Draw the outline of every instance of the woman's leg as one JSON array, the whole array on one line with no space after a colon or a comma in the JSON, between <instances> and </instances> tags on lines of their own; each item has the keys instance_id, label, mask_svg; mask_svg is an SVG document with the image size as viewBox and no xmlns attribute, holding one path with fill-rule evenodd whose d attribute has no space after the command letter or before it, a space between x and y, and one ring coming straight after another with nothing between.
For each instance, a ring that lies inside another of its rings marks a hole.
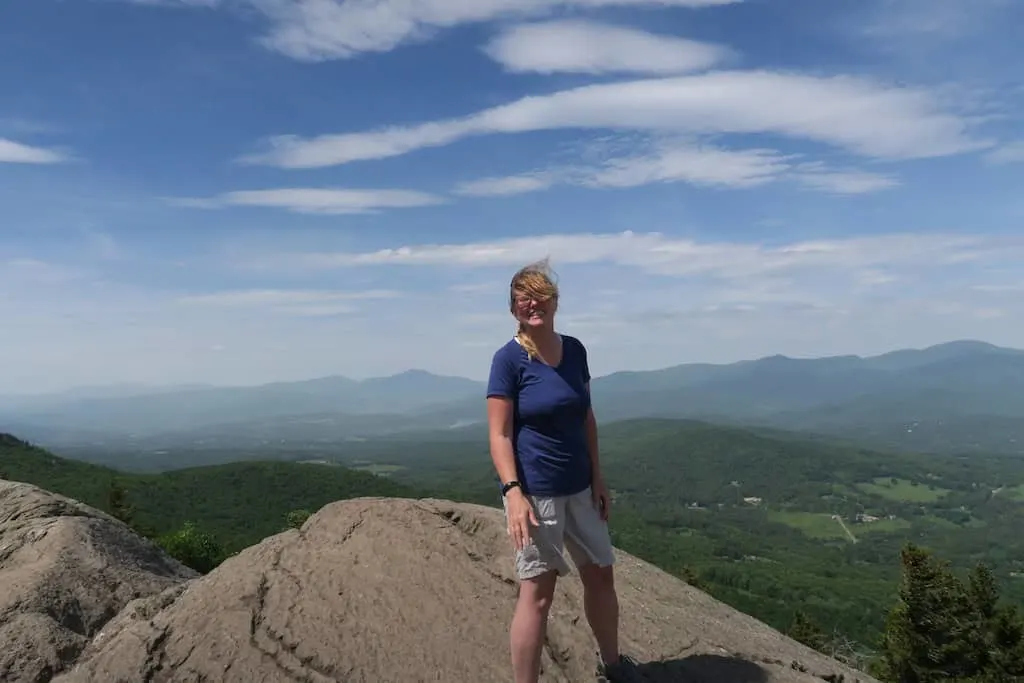
<instances>
[{"instance_id":1,"label":"woman's leg","mask_svg":"<svg viewBox=\"0 0 1024 683\"><path fill-rule=\"evenodd\" d=\"M525 547L515 552L515 572L520 585L510 629L510 641L515 683L537 683L548 617L558 575L568 574L570 569L562 555L565 506L565 498L529 496L540 526L529 528L529 538Z\"/></svg>"},{"instance_id":2,"label":"woman's leg","mask_svg":"<svg viewBox=\"0 0 1024 683\"><path fill-rule=\"evenodd\" d=\"M590 562L578 568L583 587L585 615L598 645L602 661L607 665L619 661L619 608L612 566L601 566Z\"/></svg>"},{"instance_id":3,"label":"woman's leg","mask_svg":"<svg viewBox=\"0 0 1024 683\"><path fill-rule=\"evenodd\" d=\"M614 664L620 660L619 636L619 603L614 578L615 559L607 522L602 520L588 489L567 499L565 543L579 572L584 591L584 606L585 614L599 648L601 657L605 664Z\"/></svg>"},{"instance_id":4,"label":"woman's leg","mask_svg":"<svg viewBox=\"0 0 1024 683\"><path fill-rule=\"evenodd\" d=\"M512 664L515 683L537 683L539 676L543 644L545 636L547 621L557 579L557 571L551 570L537 577L524 580L519 583L519 592L510 629Z\"/></svg>"}]
</instances>

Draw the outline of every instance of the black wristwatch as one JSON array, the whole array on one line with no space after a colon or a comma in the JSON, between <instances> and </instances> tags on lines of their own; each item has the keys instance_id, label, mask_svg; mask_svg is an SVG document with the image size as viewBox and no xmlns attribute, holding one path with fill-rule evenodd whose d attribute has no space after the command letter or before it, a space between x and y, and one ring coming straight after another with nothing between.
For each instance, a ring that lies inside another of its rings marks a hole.
<instances>
[{"instance_id":1,"label":"black wristwatch","mask_svg":"<svg viewBox=\"0 0 1024 683\"><path fill-rule=\"evenodd\" d=\"M520 481L513 480L506 483L502 487L501 491L504 498L507 494L512 488L521 487Z\"/></svg>"}]
</instances>

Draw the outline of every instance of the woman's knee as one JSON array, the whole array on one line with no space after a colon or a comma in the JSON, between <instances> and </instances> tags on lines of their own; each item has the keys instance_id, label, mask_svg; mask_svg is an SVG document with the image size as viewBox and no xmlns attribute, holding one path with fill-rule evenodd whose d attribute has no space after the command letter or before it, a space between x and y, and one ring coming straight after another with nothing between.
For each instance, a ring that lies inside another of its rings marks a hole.
<instances>
[{"instance_id":1,"label":"woman's knee","mask_svg":"<svg viewBox=\"0 0 1024 683\"><path fill-rule=\"evenodd\" d=\"M557 575L556 571L550 571L540 576L523 580L519 583L519 602L525 606L542 613L547 613L553 600Z\"/></svg>"},{"instance_id":2,"label":"woman's knee","mask_svg":"<svg viewBox=\"0 0 1024 683\"><path fill-rule=\"evenodd\" d=\"M602 566L597 564L588 564L579 568L580 576L585 590L589 590L601 592L615 591L614 572L613 565Z\"/></svg>"}]
</instances>

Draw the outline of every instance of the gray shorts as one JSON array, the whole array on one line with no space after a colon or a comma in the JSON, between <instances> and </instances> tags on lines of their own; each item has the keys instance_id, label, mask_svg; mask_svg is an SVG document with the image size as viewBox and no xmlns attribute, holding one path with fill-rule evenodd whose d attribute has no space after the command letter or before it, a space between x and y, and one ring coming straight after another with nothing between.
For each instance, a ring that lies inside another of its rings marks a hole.
<instances>
[{"instance_id":1,"label":"gray shorts","mask_svg":"<svg viewBox=\"0 0 1024 683\"><path fill-rule=\"evenodd\" d=\"M524 550L515 550L515 567L518 578L522 580L533 578L554 569L562 576L569 574L571 569L563 554L563 546L567 548L576 568L594 563L601 566L613 565L615 560L607 522L601 519L600 513L592 498L590 487L575 495L558 497L526 496L533 506L539 526L529 525L530 538Z\"/></svg>"}]
</instances>

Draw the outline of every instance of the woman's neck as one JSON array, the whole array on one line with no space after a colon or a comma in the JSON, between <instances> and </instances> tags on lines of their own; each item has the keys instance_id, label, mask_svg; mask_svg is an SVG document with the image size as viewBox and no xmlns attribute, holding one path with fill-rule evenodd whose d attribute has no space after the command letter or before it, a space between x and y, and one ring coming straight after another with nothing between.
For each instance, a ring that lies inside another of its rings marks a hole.
<instances>
[{"instance_id":1,"label":"woman's neck","mask_svg":"<svg viewBox=\"0 0 1024 683\"><path fill-rule=\"evenodd\" d=\"M545 345L552 344L558 341L560 336L553 328L545 328L530 330L521 328L519 334L527 336L535 343L539 345Z\"/></svg>"}]
</instances>

